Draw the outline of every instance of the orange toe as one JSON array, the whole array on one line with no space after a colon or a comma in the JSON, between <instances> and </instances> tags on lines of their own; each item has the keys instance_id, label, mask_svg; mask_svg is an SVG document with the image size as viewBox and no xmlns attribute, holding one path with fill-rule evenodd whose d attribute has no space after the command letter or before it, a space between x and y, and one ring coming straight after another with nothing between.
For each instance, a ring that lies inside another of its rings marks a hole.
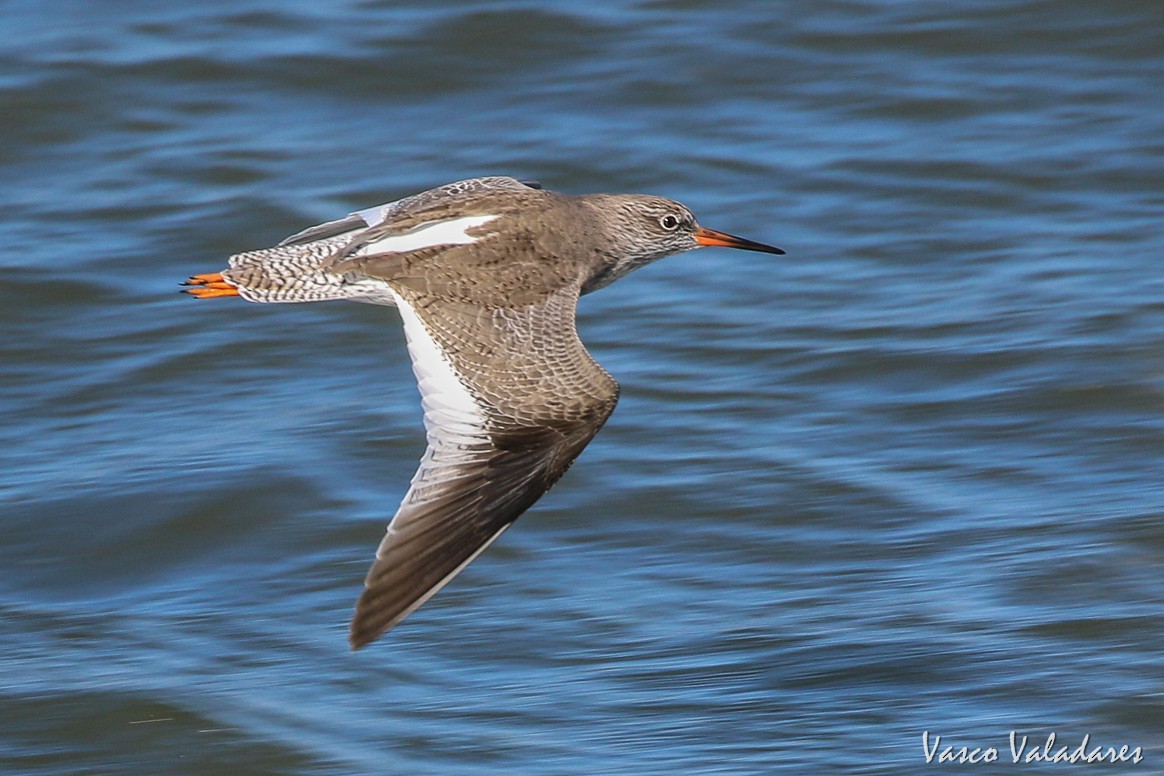
<instances>
[{"instance_id":1,"label":"orange toe","mask_svg":"<svg viewBox=\"0 0 1164 776\"><path fill-rule=\"evenodd\" d=\"M221 273L205 273L192 276L181 284L193 287L184 289L185 293L190 294L198 298L210 298L228 296L239 296L238 290L235 285L225 280Z\"/></svg>"},{"instance_id":2,"label":"orange toe","mask_svg":"<svg viewBox=\"0 0 1164 776\"><path fill-rule=\"evenodd\" d=\"M221 273L205 273L191 276L181 285L207 285L213 283L220 283L225 281Z\"/></svg>"},{"instance_id":3,"label":"orange toe","mask_svg":"<svg viewBox=\"0 0 1164 776\"><path fill-rule=\"evenodd\" d=\"M209 284L202 286L192 288L184 289L184 293L192 295L200 299L231 296L239 296L238 288L224 284Z\"/></svg>"}]
</instances>

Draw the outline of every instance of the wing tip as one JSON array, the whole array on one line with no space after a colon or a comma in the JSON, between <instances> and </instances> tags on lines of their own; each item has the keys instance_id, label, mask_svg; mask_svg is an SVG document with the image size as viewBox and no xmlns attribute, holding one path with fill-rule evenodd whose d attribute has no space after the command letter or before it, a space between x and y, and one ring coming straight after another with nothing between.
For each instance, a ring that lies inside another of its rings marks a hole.
<instances>
[{"instance_id":1,"label":"wing tip","mask_svg":"<svg viewBox=\"0 0 1164 776\"><path fill-rule=\"evenodd\" d=\"M376 640L390 629L390 625L381 629L370 625L357 614L351 624L348 640L351 652L356 652Z\"/></svg>"},{"instance_id":2,"label":"wing tip","mask_svg":"<svg viewBox=\"0 0 1164 776\"><path fill-rule=\"evenodd\" d=\"M370 586L365 588L356 605L356 611L350 624L349 635L349 644L352 651L356 651L378 639L404 619L429 597L423 596L411 606L402 610L397 606L385 606L382 600L385 596L385 591Z\"/></svg>"},{"instance_id":3,"label":"wing tip","mask_svg":"<svg viewBox=\"0 0 1164 776\"><path fill-rule=\"evenodd\" d=\"M373 642L385 633L391 627L391 623L381 628L376 625L374 618L370 618L358 603L357 611L350 624L348 641L351 651L355 652ZM363 604L363 597L359 603Z\"/></svg>"},{"instance_id":4,"label":"wing tip","mask_svg":"<svg viewBox=\"0 0 1164 776\"><path fill-rule=\"evenodd\" d=\"M351 652L356 652L363 648L376 639L379 635L371 635L364 633L358 633L353 629L349 634L349 647Z\"/></svg>"}]
</instances>

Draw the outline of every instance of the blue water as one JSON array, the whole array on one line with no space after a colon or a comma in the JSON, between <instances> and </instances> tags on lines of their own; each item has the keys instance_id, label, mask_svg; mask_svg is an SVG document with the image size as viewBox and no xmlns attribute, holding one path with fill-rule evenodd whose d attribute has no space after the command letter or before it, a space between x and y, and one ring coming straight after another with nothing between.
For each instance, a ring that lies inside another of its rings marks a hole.
<instances>
[{"instance_id":1,"label":"blue water","mask_svg":"<svg viewBox=\"0 0 1164 776\"><path fill-rule=\"evenodd\" d=\"M4 238L0 278L0 774L443 774L1069 772L1164 774L1164 279L1164 5L1147 2L816 2L417 3L268 1L9 4L0 9L0 200ZM380 642L351 654L346 626L370 558L424 448L419 406L396 312L359 305L271 306L180 297L176 282L312 224L458 178L501 172L567 192L639 191L679 198L708 226L783 246L785 258L708 249L666 260L583 300L579 327L590 350L623 384L620 408L563 481L450 586ZM1010 731L1032 745L1140 747L1139 764L1012 764ZM996 765L927 765L923 730L949 746L1000 750Z\"/></svg>"}]
</instances>

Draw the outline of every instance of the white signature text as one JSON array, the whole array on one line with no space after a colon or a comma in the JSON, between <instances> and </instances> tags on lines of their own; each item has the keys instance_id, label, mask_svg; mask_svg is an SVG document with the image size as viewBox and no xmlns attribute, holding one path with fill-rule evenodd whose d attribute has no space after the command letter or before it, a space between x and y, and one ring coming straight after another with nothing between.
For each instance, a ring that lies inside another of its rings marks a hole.
<instances>
[{"instance_id":1,"label":"white signature text","mask_svg":"<svg viewBox=\"0 0 1164 776\"><path fill-rule=\"evenodd\" d=\"M1143 760L1142 747L1092 745L1090 734L1085 734L1076 746L1058 744L1056 733L1052 732L1044 739L1035 740L1011 730L1008 737L1008 747L1002 750L1013 764L1026 763L1112 763L1125 762L1138 763ZM928 730L922 732L922 744L926 762L968 764L999 762L1001 756L999 748L943 745L941 735L932 735Z\"/></svg>"}]
</instances>

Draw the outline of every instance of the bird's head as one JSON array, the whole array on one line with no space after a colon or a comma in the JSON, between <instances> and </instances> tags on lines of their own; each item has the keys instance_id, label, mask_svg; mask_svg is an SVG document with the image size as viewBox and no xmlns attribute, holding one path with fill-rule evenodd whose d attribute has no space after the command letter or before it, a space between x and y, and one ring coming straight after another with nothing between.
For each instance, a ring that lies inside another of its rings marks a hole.
<instances>
[{"instance_id":1,"label":"bird's head","mask_svg":"<svg viewBox=\"0 0 1164 776\"><path fill-rule=\"evenodd\" d=\"M700 226L689 209L680 203L666 198L644 195L592 195L584 199L597 213L608 247L606 261L582 288L584 294L602 287L640 267L667 256L705 246L718 246L783 255L782 249Z\"/></svg>"}]
</instances>

